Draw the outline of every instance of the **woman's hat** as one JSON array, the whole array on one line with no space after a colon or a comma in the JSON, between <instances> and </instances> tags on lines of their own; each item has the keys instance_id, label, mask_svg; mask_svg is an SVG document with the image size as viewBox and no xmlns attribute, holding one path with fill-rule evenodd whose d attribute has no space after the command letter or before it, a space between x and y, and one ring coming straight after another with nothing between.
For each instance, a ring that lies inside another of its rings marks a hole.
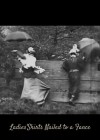
<instances>
[{"instance_id":1,"label":"woman's hat","mask_svg":"<svg viewBox=\"0 0 100 140\"><path fill-rule=\"evenodd\" d=\"M28 50L28 52L35 52L35 50L31 47L29 47Z\"/></svg>"},{"instance_id":2,"label":"woman's hat","mask_svg":"<svg viewBox=\"0 0 100 140\"><path fill-rule=\"evenodd\" d=\"M70 55L75 54L76 55L77 54L76 51L77 50L71 49L69 52Z\"/></svg>"},{"instance_id":3,"label":"woman's hat","mask_svg":"<svg viewBox=\"0 0 100 140\"><path fill-rule=\"evenodd\" d=\"M74 54L77 55L77 53L81 52L80 51L77 47L77 44L74 44L73 47L69 52L70 55Z\"/></svg>"}]
</instances>

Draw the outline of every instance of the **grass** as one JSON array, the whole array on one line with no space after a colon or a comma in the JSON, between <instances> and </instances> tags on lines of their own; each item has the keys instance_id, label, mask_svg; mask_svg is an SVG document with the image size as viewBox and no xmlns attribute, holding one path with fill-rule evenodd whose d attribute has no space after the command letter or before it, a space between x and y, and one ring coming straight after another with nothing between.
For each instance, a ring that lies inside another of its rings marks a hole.
<instances>
[{"instance_id":1,"label":"grass","mask_svg":"<svg viewBox=\"0 0 100 140\"><path fill-rule=\"evenodd\" d=\"M50 102L45 103L43 106L39 106L34 103L30 100L27 99L15 100L12 98L4 98L6 99L1 99L0 104L0 114L99 114L100 112L100 104L77 104L74 106L72 106L67 103Z\"/></svg>"}]
</instances>

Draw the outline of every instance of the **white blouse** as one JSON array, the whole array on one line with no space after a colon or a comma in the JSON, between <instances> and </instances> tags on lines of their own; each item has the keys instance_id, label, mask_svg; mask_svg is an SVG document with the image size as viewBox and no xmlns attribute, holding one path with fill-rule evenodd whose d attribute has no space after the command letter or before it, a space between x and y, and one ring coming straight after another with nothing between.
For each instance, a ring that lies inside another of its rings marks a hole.
<instances>
[{"instance_id":1,"label":"white blouse","mask_svg":"<svg viewBox=\"0 0 100 140\"><path fill-rule=\"evenodd\" d=\"M35 66L36 68L36 58L33 56L28 54L25 54L23 55L27 58L25 59L18 58L18 61L19 59L22 64L24 68L28 69L30 67L34 68Z\"/></svg>"},{"instance_id":2,"label":"white blouse","mask_svg":"<svg viewBox=\"0 0 100 140\"><path fill-rule=\"evenodd\" d=\"M24 54L24 56L27 58L25 59L18 58L18 59L22 64L23 67L27 69L31 67L34 68L35 68L37 69L33 72L36 72L38 74L43 72L46 71L38 66L36 66L36 58L33 56L28 54ZM23 72L22 69L19 69L19 72Z\"/></svg>"}]
</instances>

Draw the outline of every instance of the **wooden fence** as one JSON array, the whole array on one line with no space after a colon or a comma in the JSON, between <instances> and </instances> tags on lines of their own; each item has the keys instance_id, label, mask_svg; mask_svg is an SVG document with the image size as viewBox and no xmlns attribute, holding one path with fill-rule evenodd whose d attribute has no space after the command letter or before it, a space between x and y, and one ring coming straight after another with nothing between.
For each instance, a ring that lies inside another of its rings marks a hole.
<instances>
[{"instance_id":1,"label":"wooden fence","mask_svg":"<svg viewBox=\"0 0 100 140\"><path fill-rule=\"evenodd\" d=\"M52 61L42 60L38 60L36 65L41 67L45 69L45 72L39 75L38 78L45 82L46 84L50 86L50 93L48 97L50 100L55 101L64 102L68 102L68 86L69 88L68 80L68 76L66 72L62 69L62 65L63 61ZM98 71L98 63L96 63L92 65L90 64L86 65L86 69L85 70L81 75L81 79L80 88L81 92L80 92L78 100L75 101L78 103L95 103L100 102L100 71ZM16 77L19 78L20 78L20 73L18 71L19 66L20 68L20 63L17 62L16 69Z\"/></svg>"}]
</instances>

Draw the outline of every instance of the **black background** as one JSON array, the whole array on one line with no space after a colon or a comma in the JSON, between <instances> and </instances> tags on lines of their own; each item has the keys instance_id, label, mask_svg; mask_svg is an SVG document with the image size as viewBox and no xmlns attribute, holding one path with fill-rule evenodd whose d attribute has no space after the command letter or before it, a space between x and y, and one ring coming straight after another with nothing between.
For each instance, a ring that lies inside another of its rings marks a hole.
<instances>
[{"instance_id":1,"label":"black background","mask_svg":"<svg viewBox=\"0 0 100 140\"><path fill-rule=\"evenodd\" d=\"M64 139L69 139L72 137L76 139L78 138L83 139L89 138L87 137L88 135L90 140L94 135L97 139L100 132L99 128L100 126L100 115L95 115L89 114L91 115L0 115L0 137L9 139L9 137L13 137L14 139L20 136L21 140L23 138L30 139L32 136L32 139L36 138L37 140L38 138L42 139L42 135L48 139L50 138L53 139L59 138ZM51 3L52 5L51 7L49 2L47 7L46 4L43 8L41 4L38 4L38 8L34 2L31 6L27 5L27 9L24 2L22 6L19 2L18 7L12 6L12 3L10 8L8 5L8 9L2 9L0 20L0 24L4 26L5 25L31 25L29 26L36 25L87 25L100 25L99 14L100 13L98 7L93 4L93 8L90 2L88 6L88 4L84 2L77 6L77 8L72 1L71 5L62 3L61 2L59 8L58 6L58 2L57 4ZM55 124L60 124L75 125L73 124L78 123L81 125L90 125L92 129L88 130L80 130L76 131L75 129L73 130L53 130L45 131L37 130L27 131L21 130L9 131L9 128L12 123L17 124L15 125L20 124L24 125L28 123L45 125L46 123ZM82 135L81 136L81 137L78 136Z\"/></svg>"},{"instance_id":2,"label":"black background","mask_svg":"<svg viewBox=\"0 0 100 140\"><path fill-rule=\"evenodd\" d=\"M66 137L70 137L82 135L82 137L91 136L98 136L100 132L99 133L100 121L100 115L94 115L90 114L92 115L0 115L0 134L3 135L3 139L6 135L6 137L11 136L16 137L20 136L21 137L28 137L32 136L37 137L48 136L49 139L49 136L61 138ZM51 124L49 125L57 124L55 125L65 124L69 126L73 125L73 126L77 123L79 123L81 127L82 126L90 126L91 128L89 131L88 129L86 130L82 129L78 130L75 129L71 130L67 129L67 130L62 129L58 130L57 129L44 131L45 130L32 130L28 131L24 130L18 130L10 131L10 125L13 123L15 125L21 124L23 126L29 123L38 125L39 124L45 126L45 124Z\"/></svg>"}]
</instances>

